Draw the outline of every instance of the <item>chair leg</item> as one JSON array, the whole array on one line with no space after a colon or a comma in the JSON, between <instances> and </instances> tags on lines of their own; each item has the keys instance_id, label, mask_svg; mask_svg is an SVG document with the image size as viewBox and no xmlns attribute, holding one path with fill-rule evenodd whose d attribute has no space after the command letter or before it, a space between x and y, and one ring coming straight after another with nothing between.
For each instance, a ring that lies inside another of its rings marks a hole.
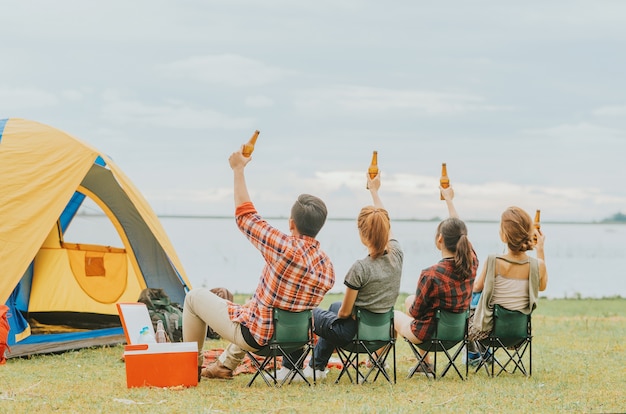
<instances>
[{"instance_id":1,"label":"chair leg","mask_svg":"<svg viewBox=\"0 0 626 414\"><path fill-rule=\"evenodd\" d=\"M372 363L372 365L367 371L363 372L360 367L359 352L353 352L347 351L341 348L336 349L343 366L335 382L337 384L345 374L350 379L351 383L357 383L361 384L367 382L371 375L375 372L372 382L375 382L379 377L382 374L389 383L396 383L396 364L395 343L390 342L383 347L374 351L370 350L362 343L358 348L363 351L361 353L366 354ZM391 351L393 351L393 381L385 367ZM353 377L350 371L353 368L355 372L355 377Z\"/></svg>"},{"instance_id":2,"label":"chair leg","mask_svg":"<svg viewBox=\"0 0 626 414\"><path fill-rule=\"evenodd\" d=\"M530 376L530 372L532 360L531 359L532 354L529 354L529 372L524 365L523 358L526 352L530 348L531 343L527 338L523 343L518 346L514 348L512 352L510 352L505 347L504 350L509 358L499 372L498 375L503 371L507 371L505 369L508 364L512 362L514 366L512 373L519 369L521 373L526 376Z\"/></svg>"},{"instance_id":3,"label":"chair leg","mask_svg":"<svg viewBox=\"0 0 626 414\"><path fill-rule=\"evenodd\" d=\"M337 384L340 380L344 374L347 375L350 381L354 383L352 376L349 371L350 366L354 363L354 361L358 354L349 353L338 347L336 350L339 356L343 366L340 372L338 377L335 382Z\"/></svg>"},{"instance_id":4,"label":"chair leg","mask_svg":"<svg viewBox=\"0 0 626 414\"><path fill-rule=\"evenodd\" d=\"M497 337L487 347L481 346L479 350L483 356L475 371L478 372L483 366L490 377L495 377L505 372L513 374L518 370L524 375L530 377L532 372L532 343L528 338L517 346L512 348L505 346ZM496 352L501 349L502 350L501 357L506 358L506 362L500 362L496 356ZM529 362L527 371L523 358L527 351L529 354ZM512 363L513 369L506 370ZM496 374L495 367L497 364L499 368ZM486 364L491 364L491 370ZM487 358L483 357L487 354Z\"/></svg>"},{"instance_id":5,"label":"chair leg","mask_svg":"<svg viewBox=\"0 0 626 414\"><path fill-rule=\"evenodd\" d=\"M469 342L466 338L464 347L465 349L465 360L466 364L465 365L465 379L467 379L467 375L469 374ZM466 337L467 339L467 334Z\"/></svg>"},{"instance_id":6,"label":"chair leg","mask_svg":"<svg viewBox=\"0 0 626 414\"><path fill-rule=\"evenodd\" d=\"M292 382L296 375L300 376L306 383L307 385L311 386L311 382L305 377L303 369L299 367L303 364L306 358L311 351L312 347L308 346L306 348L299 357L296 361L293 361L289 353L281 348L278 349L282 355L283 359L283 367L285 365L284 361L288 361L290 365L294 367L288 375L280 382L279 386Z\"/></svg>"},{"instance_id":7,"label":"chair leg","mask_svg":"<svg viewBox=\"0 0 626 414\"><path fill-rule=\"evenodd\" d=\"M409 345L409 346L417 360L417 362L415 366L410 370L408 375L407 378L411 378L417 371L417 370L422 364L426 365L426 359L430 351L430 347L422 356L419 351L416 345L410 342L411 341L406 341Z\"/></svg>"},{"instance_id":8,"label":"chair leg","mask_svg":"<svg viewBox=\"0 0 626 414\"><path fill-rule=\"evenodd\" d=\"M463 381L467 378L467 363L466 366L466 375L465 379L454 362L463 349L467 349L466 344L461 344L456 350L454 354L450 355L449 351L443 347L441 347L442 352L447 356L448 362L443 372L441 373L440 378L444 377L448 371L450 367L453 367L456 372ZM466 352L466 362L467 360L467 350Z\"/></svg>"},{"instance_id":9,"label":"chair leg","mask_svg":"<svg viewBox=\"0 0 626 414\"><path fill-rule=\"evenodd\" d=\"M391 379L385 368L385 364L393 345L389 343L382 348L382 350L378 350L374 352L370 352L370 350L366 348L367 353L373 365L363 377L363 382L367 382L367 380L372 372L376 369L376 375L374 376L373 383L377 380L380 374L382 373L386 380L391 383ZM394 350L395 353L395 347ZM395 384L395 378L394 381Z\"/></svg>"},{"instance_id":10,"label":"chair leg","mask_svg":"<svg viewBox=\"0 0 626 414\"><path fill-rule=\"evenodd\" d=\"M392 344L393 364L393 381L395 385L397 382L397 373L396 360L397 362L396 355L396 347L395 340Z\"/></svg>"},{"instance_id":11,"label":"chair leg","mask_svg":"<svg viewBox=\"0 0 626 414\"><path fill-rule=\"evenodd\" d=\"M276 359L274 355L268 356L263 360L261 364L251 352L247 352L247 354L256 369L256 371L251 379L247 385L249 388L259 375L263 379L267 386L277 386L276 375ZM273 363L274 368L273 373L267 372L267 367L270 362L274 362ZM273 382L273 383L269 381L267 377L269 375Z\"/></svg>"},{"instance_id":12,"label":"chair leg","mask_svg":"<svg viewBox=\"0 0 626 414\"><path fill-rule=\"evenodd\" d=\"M528 338L529 344L529 377L532 376L532 338L530 337Z\"/></svg>"},{"instance_id":13,"label":"chair leg","mask_svg":"<svg viewBox=\"0 0 626 414\"><path fill-rule=\"evenodd\" d=\"M492 372L489 371L488 363L490 358L494 358L492 359L495 360L494 349L491 345L485 346L477 342L478 350L481 357L480 361L474 372L477 373L482 368L484 368L488 376L493 376L493 361L492 364ZM485 355L488 355L488 357L484 358Z\"/></svg>"}]
</instances>

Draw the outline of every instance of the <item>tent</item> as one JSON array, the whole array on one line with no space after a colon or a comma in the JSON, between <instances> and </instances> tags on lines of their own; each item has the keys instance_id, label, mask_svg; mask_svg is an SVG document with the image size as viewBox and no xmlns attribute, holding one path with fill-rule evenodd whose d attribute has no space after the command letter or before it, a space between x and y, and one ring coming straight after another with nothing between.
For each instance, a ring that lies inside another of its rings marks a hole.
<instances>
[{"instance_id":1,"label":"tent","mask_svg":"<svg viewBox=\"0 0 626 414\"><path fill-rule=\"evenodd\" d=\"M9 307L9 357L55 352L91 346L125 342L116 306L116 302L136 302L142 290L147 287L164 289L173 302L182 303L186 293L191 287L178 257L159 220L139 191L109 158L91 146L55 128L28 120L11 118L0 120L0 255L0 301ZM84 200L91 199L104 213L119 236L120 246L108 246L64 241L64 237Z\"/></svg>"}]
</instances>

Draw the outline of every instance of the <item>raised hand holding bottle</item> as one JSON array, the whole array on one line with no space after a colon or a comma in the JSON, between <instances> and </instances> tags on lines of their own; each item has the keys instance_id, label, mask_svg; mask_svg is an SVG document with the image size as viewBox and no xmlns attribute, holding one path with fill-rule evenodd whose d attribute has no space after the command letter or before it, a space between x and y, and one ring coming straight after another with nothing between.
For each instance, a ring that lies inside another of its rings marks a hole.
<instances>
[{"instance_id":1,"label":"raised hand holding bottle","mask_svg":"<svg viewBox=\"0 0 626 414\"><path fill-rule=\"evenodd\" d=\"M250 157L252 153L254 150L257 139L260 132L260 131L256 130L247 143L243 145L242 151L242 155L245 157Z\"/></svg>"},{"instance_id":2,"label":"raised hand holding bottle","mask_svg":"<svg viewBox=\"0 0 626 414\"><path fill-rule=\"evenodd\" d=\"M449 187L450 183L450 182L449 178L447 174L447 168L446 163L442 163L442 167L440 181L440 186L445 189ZM445 199L441 193L440 191L440 199L443 200Z\"/></svg>"},{"instance_id":3,"label":"raised hand holding bottle","mask_svg":"<svg viewBox=\"0 0 626 414\"><path fill-rule=\"evenodd\" d=\"M379 173L377 157L377 151L373 151L372 158L370 165L368 169L368 173L370 178L371 179L375 178L378 173ZM369 189L369 185L365 185L367 186L365 187Z\"/></svg>"}]
</instances>

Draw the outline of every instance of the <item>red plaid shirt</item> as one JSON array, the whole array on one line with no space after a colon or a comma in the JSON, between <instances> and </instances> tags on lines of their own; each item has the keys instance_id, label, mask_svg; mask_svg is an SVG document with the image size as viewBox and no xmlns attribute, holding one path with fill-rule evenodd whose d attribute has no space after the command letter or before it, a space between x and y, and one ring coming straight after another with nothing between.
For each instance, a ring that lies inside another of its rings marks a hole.
<instances>
[{"instance_id":1,"label":"red plaid shirt","mask_svg":"<svg viewBox=\"0 0 626 414\"><path fill-rule=\"evenodd\" d=\"M415 300L409 309L409 313L414 319L411 325L411 329L416 338L422 341L430 338L434 333L435 324L434 317L435 309L439 308L453 312L461 312L469 308L472 293L472 289L478 266L478 260L475 252L472 248L472 256L473 262L471 276L462 281L454 272L454 259L442 259L436 264L423 270L418 281Z\"/></svg>"},{"instance_id":2,"label":"red plaid shirt","mask_svg":"<svg viewBox=\"0 0 626 414\"><path fill-rule=\"evenodd\" d=\"M319 305L327 291L333 287L335 280L334 268L328 256L321 250L319 242L314 238L306 236L295 237L285 234L269 225L257 212L250 201L237 207L235 215L238 226L243 233L261 253L266 262L258 285L252 299L243 305L229 303L228 308L230 319L247 327L258 344L263 345L267 344L273 333L271 307L291 311L301 311L315 308Z\"/></svg>"}]
</instances>

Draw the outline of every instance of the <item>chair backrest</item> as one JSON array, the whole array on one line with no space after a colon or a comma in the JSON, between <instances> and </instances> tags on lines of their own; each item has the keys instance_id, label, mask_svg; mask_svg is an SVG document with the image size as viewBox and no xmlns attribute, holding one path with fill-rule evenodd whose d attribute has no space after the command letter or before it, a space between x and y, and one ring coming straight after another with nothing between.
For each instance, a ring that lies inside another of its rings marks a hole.
<instances>
[{"instance_id":1,"label":"chair backrest","mask_svg":"<svg viewBox=\"0 0 626 414\"><path fill-rule=\"evenodd\" d=\"M467 320L469 316L469 310L459 313L455 313L440 309L435 310L435 318L437 322L435 336L435 338L445 343L449 342L453 345L463 340L466 334Z\"/></svg>"},{"instance_id":2,"label":"chair backrest","mask_svg":"<svg viewBox=\"0 0 626 414\"><path fill-rule=\"evenodd\" d=\"M292 343L305 343L309 341L310 337L312 315L312 311L308 310L297 312L292 312L275 308L273 309L274 331L274 335L271 342L277 342L285 344Z\"/></svg>"},{"instance_id":3,"label":"chair backrest","mask_svg":"<svg viewBox=\"0 0 626 414\"><path fill-rule=\"evenodd\" d=\"M530 316L518 311L512 311L496 304L494 307L494 328L492 334L492 336L500 338L503 342L505 346L513 345L526 339L529 335L529 328Z\"/></svg>"},{"instance_id":4,"label":"chair backrest","mask_svg":"<svg viewBox=\"0 0 626 414\"><path fill-rule=\"evenodd\" d=\"M392 309L384 313L376 313L360 308L356 308L356 316L358 324L357 333L359 341L389 341L393 336L392 330L393 318L394 314Z\"/></svg>"}]
</instances>

